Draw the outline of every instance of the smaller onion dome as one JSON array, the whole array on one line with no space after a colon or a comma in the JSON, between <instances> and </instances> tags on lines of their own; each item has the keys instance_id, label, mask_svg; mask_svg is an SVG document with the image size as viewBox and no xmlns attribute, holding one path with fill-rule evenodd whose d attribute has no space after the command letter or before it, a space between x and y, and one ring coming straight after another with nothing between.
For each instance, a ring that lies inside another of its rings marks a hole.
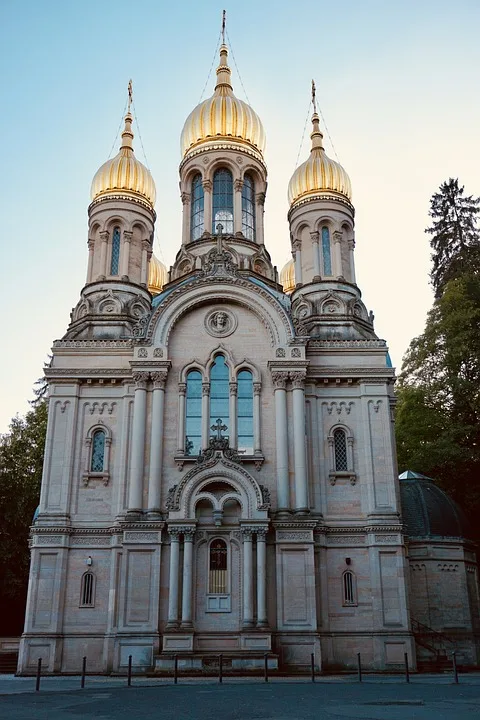
<instances>
[{"instance_id":1,"label":"smaller onion dome","mask_svg":"<svg viewBox=\"0 0 480 720\"><path fill-rule=\"evenodd\" d=\"M123 195L127 197L132 197L144 200L153 208L156 197L155 183L149 170L135 157L132 143L134 135L132 129L133 118L129 110L125 117L125 126L122 136L122 142L118 155L104 163L98 170L93 179L91 189L91 201L110 195Z\"/></svg>"},{"instance_id":2,"label":"smaller onion dome","mask_svg":"<svg viewBox=\"0 0 480 720\"><path fill-rule=\"evenodd\" d=\"M149 262L148 285L148 291L154 296L160 294L164 286L168 281L168 272L166 267L153 253Z\"/></svg>"},{"instance_id":3,"label":"smaller onion dome","mask_svg":"<svg viewBox=\"0 0 480 720\"><path fill-rule=\"evenodd\" d=\"M432 479L418 473L409 470L399 475L402 513L405 530L405 534L410 537L446 537L467 538L471 536L471 530L470 525L462 510Z\"/></svg>"},{"instance_id":4,"label":"smaller onion dome","mask_svg":"<svg viewBox=\"0 0 480 720\"><path fill-rule=\"evenodd\" d=\"M265 148L265 132L260 118L248 104L235 96L231 82L231 70L227 62L228 48L223 42L220 48L220 63L217 69L217 82L213 95L195 107L185 121L180 140L182 157L186 156L189 151L210 142L221 141L225 142L232 141L245 145L262 156Z\"/></svg>"},{"instance_id":5,"label":"smaller onion dome","mask_svg":"<svg viewBox=\"0 0 480 720\"><path fill-rule=\"evenodd\" d=\"M293 258L285 264L280 273L280 283L283 287L284 293L290 294L295 288L295 268Z\"/></svg>"},{"instance_id":6,"label":"smaller onion dome","mask_svg":"<svg viewBox=\"0 0 480 720\"><path fill-rule=\"evenodd\" d=\"M313 130L311 135L312 145L309 158L296 169L289 183L288 190L288 200L291 207L299 200L316 198L326 194L338 194L350 201L352 193L350 180L348 174L340 164L327 156L322 142L323 136L319 127L319 117L316 110L312 117Z\"/></svg>"}]
</instances>

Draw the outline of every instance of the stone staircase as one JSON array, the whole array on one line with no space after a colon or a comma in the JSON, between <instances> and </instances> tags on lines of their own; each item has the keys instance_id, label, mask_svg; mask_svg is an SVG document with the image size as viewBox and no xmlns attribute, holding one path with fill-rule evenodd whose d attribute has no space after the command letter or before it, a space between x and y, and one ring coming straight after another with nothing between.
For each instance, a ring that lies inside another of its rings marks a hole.
<instances>
[{"instance_id":1,"label":"stone staircase","mask_svg":"<svg viewBox=\"0 0 480 720\"><path fill-rule=\"evenodd\" d=\"M0 653L0 674L15 674L17 669L18 653L14 652L9 653Z\"/></svg>"},{"instance_id":2,"label":"stone staircase","mask_svg":"<svg viewBox=\"0 0 480 720\"><path fill-rule=\"evenodd\" d=\"M452 669L452 653L455 649L455 643L449 636L426 625L411 617L412 629L416 644L417 656L417 668L419 672L444 672Z\"/></svg>"}]
</instances>

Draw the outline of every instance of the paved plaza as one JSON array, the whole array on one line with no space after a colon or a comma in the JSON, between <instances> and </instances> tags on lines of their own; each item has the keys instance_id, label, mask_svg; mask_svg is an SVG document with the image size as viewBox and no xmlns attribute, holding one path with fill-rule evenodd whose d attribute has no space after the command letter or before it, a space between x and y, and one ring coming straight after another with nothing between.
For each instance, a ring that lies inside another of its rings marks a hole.
<instances>
[{"instance_id":1,"label":"paved plaza","mask_svg":"<svg viewBox=\"0 0 480 720\"><path fill-rule=\"evenodd\" d=\"M216 717L226 720L472 720L480 719L480 675L461 676L459 685L454 685L452 676L412 676L408 685L401 676L365 676L361 684L352 676L318 678L314 685L306 678L271 678L267 685L261 678L225 678L222 686L212 678L180 678L178 686L170 679L133 678L132 687L126 687L126 678L87 677L85 690L80 689L80 677L43 677L40 692L35 692L35 679L0 675L0 718L11 720L91 720L120 720L140 717L144 720L210 720Z\"/></svg>"}]
</instances>

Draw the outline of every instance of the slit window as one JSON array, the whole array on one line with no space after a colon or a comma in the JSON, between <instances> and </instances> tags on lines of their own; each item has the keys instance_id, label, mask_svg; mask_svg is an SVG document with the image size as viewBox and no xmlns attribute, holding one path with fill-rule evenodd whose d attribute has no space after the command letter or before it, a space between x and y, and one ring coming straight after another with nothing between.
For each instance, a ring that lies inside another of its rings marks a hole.
<instances>
[{"instance_id":1,"label":"slit window","mask_svg":"<svg viewBox=\"0 0 480 720\"><path fill-rule=\"evenodd\" d=\"M193 456L199 455L201 447L202 404L202 377L200 372L196 370L191 370L187 376L186 407L186 433L185 454Z\"/></svg>"},{"instance_id":2,"label":"slit window","mask_svg":"<svg viewBox=\"0 0 480 720\"><path fill-rule=\"evenodd\" d=\"M253 444L253 380L252 373L247 370L241 370L238 374L237 378L238 382L237 415L238 451L243 454L252 455L254 451Z\"/></svg>"},{"instance_id":3,"label":"slit window","mask_svg":"<svg viewBox=\"0 0 480 720\"><path fill-rule=\"evenodd\" d=\"M246 174L244 177L242 189L242 231L244 236L248 239L254 241L255 239L255 190L253 178L250 174Z\"/></svg>"},{"instance_id":4,"label":"slit window","mask_svg":"<svg viewBox=\"0 0 480 720\"><path fill-rule=\"evenodd\" d=\"M210 400L209 437L228 438L229 426L229 369L225 362L224 355L217 355L211 368L210 375Z\"/></svg>"},{"instance_id":5,"label":"slit window","mask_svg":"<svg viewBox=\"0 0 480 720\"><path fill-rule=\"evenodd\" d=\"M120 243L120 227L115 227L113 231L112 243L111 262L111 267L110 274L115 276L119 274Z\"/></svg>"},{"instance_id":6,"label":"slit window","mask_svg":"<svg viewBox=\"0 0 480 720\"><path fill-rule=\"evenodd\" d=\"M346 436L344 430L337 428L334 432L334 445L335 467L336 472L348 471L347 449Z\"/></svg>"},{"instance_id":7,"label":"slit window","mask_svg":"<svg viewBox=\"0 0 480 720\"><path fill-rule=\"evenodd\" d=\"M323 272L324 276L332 276L331 253L330 232L328 227L324 226L321 233L322 237L322 243L323 265Z\"/></svg>"},{"instance_id":8,"label":"slit window","mask_svg":"<svg viewBox=\"0 0 480 720\"><path fill-rule=\"evenodd\" d=\"M218 224L222 224L222 233L232 235L234 230L234 225L233 220L234 214L233 185L233 176L229 170L222 168L215 172L213 180L213 224L212 233L217 235L217 228Z\"/></svg>"},{"instance_id":9,"label":"slit window","mask_svg":"<svg viewBox=\"0 0 480 720\"><path fill-rule=\"evenodd\" d=\"M201 174L196 174L192 181L191 204L191 239L192 241L200 239L204 231L204 193Z\"/></svg>"},{"instance_id":10,"label":"slit window","mask_svg":"<svg viewBox=\"0 0 480 720\"><path fill-rule=\"evenodd\" d=\"M94 607L95 578L93 572L87 572L82 575L81 589L80 606L83 607Z\"/></svg>"},{"instance_id":11,"label":"slit window","mask_svg":"<svg viewBox=\"0 0 480 720\"><path fill-rule=\"evenodd\" d=\"M343 575L343 605L356 605L356 598L355 577L352 571L346 570Z\"/></svg>"},{"instance_id":12,"label":"slit window","mask_svg":"<svg viewBox=\"0 0 480 720\"><path fill-rule=\"evenodd\" d=\"M105 432L99 429L94 432L92 442L92 452L90 469L92 473L104 471L105 459Z\"/></svg>"}]
</instances>

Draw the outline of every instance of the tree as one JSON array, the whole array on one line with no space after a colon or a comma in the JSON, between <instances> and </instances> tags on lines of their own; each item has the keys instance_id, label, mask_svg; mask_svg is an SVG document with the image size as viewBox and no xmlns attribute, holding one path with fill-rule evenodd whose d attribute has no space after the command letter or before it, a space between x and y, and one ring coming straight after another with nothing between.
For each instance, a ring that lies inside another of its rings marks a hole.
<instances>
[{"instance_id":1,"label":"tree","mask_svg":"<svg viewBox=\"0 0 480 720\"><path fill-rule=\"evenodd\" d=\"M0 516L2 520L0 526L0 606L2 610L0 617L0 634L18 634L22 632L28 579L30 557L28 545L29 531L34 513L39 501L47 421L47 402L43 401L38 403L24 418L16 417L11 421L9 432L0 437Z\"/></svg>"},{"instance_id":2,"label":"tree","mask_svg":"<svg viewBox=\"0 0 480 720\"><path fill-rule=\"evenodd\" d=\"M458 179L451 178L440 186L439 191L431 197L429 214L433 219L433 225L424 231L431 235L432 259L433 265L431 273L431 281L434 288L436 300L440 297L448 281L460 276L466 272L480 272L480 241L478 227L478 218L480 199L472 196L464 197L464 186L459 187Z\"/></svg>"}]
</instances>

